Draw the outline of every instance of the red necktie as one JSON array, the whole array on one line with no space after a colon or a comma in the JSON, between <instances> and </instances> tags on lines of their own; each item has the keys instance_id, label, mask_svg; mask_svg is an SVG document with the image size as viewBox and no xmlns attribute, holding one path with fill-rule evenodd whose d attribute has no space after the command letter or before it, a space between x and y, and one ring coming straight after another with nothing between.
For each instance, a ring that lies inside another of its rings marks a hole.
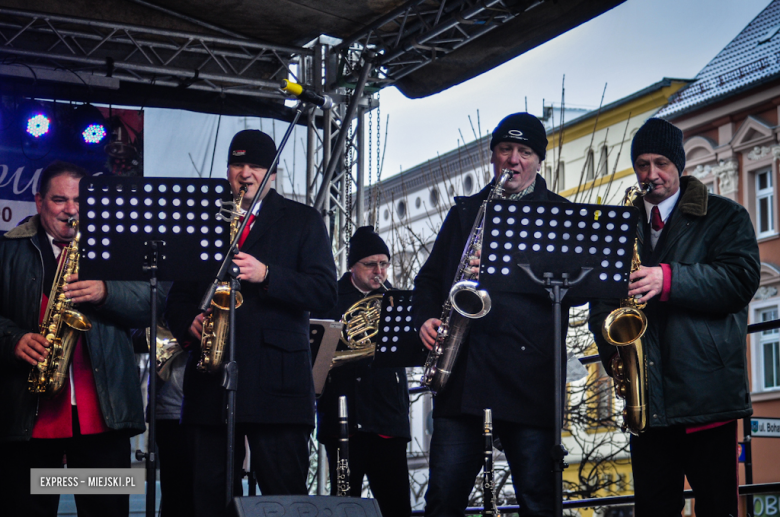
<instances>
[{"instance_id":1,"label":"red necktie","mask_svg":"<svg viewBox=\"0 0 780 517\"><path fill-rule=\"evenodd\" d=\"M241 248L249 233L252 225L256 217L254 213L249 216L249 220L242 233L238 242L238 247ZM243 222L243 216L242 219Z\"/></svg>"},{"instance_id":2,"label":"red necktie","mask_svg":"<svg viewBox=\"0 0 780 517\"><path fill-rule=\"evenodd\" d=\"M664 227L664 223L661 217L660 212L657 206L653 206L651 213L651 226L654 231L661 231Z\"/></svg>"}]
</instances>

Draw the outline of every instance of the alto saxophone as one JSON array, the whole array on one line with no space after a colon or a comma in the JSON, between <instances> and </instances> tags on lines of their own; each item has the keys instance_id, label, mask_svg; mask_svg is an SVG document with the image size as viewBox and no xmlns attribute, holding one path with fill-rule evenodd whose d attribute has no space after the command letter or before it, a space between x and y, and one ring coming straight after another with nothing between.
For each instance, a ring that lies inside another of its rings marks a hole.
<instances>
[{"instance_id":1,"label":"alto saxophone","mask_svg":"<svg viewBox=\"0 0 780 517\"><path fill-rule=\"evenodd\" d=\"M230 282L221 282L218 286L211 302L212 312L204 317L201 344L201 355L196 367L198 371L209 373L215 373L219 371L223 358L225 344L228 338L229 328L229 305L231 293ZM234 240L241 222L242 213L241 206L243 198L248 189L247 185L242 185L238 196L232 204L226 203L230 208L230 243ZM237 291L235 304L236 310L243 304L243 296Z\"/></svg>"},{"instance_id":2,"label":"alto saxophone","mask_svg":"<svg viewBox=\"0 0 780 517\"><path fill-rule=\"evenodd\" d=\"M79 264L79 254L78 245L81 234L76 230L76 236L61 252L65 256L61 256L40 328L40 332L50 344L48 355L31 370L28 379L28 391L50 398L58 394L66 383L72 355L81 333L89 330L92 326L89 320L81 313L72 308L72 302L63 291L72 274L78 274ZM78 220L73 216L66 224L71 228L77 228Z\"/></svg>"},{"instance_id":3,"label":"alto saxophone","mask_svg":"<svg viewBox=\"0 0 780 517\"><path fill-rule=\"evenodd\" d=\"M605 320L602 329L602 334L607 343L617 348L618 354L613 358L612 369L617 395L626 402L622 413L623 419L621 429L637 435L644 431L647 425L648 406L646 353L641 340L647 328L647 318L642 310L647 304L637 302L637 298L631 297L621 300L621 306L610 313ZM622 206L632 206L637 198L652 191L653 185L649 183L627 188ZM634 244L634 248L630 272L640 270L641 264L636 238Z\"/></svg>"},{"instance_id":4,"label":"alto saxophone","mask_svg":"<svg viewBox=\"0 0 780 517\"><path fill-rule=\"evenodd\" d=\"M438 329L435 343L428 355L421 380L422 386L428 387L433 394L440 392L446 385L468 331L470 320L484 317L491 310L491 300L487 291L480 289L475 275L471 270L470 260L477 258L476 252L481 250L487 205L489 201L503 197L504 186L514 175L513 171L504 169L487 198L481 205L459 263L453 284L442 309L441 324Z\"/></svg>"}]
</instances>

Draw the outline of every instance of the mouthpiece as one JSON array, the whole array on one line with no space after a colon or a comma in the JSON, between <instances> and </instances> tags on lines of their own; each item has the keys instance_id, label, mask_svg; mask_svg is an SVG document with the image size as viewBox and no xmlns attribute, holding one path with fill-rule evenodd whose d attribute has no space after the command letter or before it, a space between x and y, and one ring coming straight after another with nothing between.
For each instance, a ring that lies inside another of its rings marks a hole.
<instances>
[{"instance_id":1,"label":"mouthpiece","mask_svg":"<svg viewBox=\"0 0 780 517\"><path fill-rule=\"evenodd\" d=\"M654 188L654 184L650 183L645 183L641 185L641 189L644 195L651 193Z\"/></svg>"}]
</instances>

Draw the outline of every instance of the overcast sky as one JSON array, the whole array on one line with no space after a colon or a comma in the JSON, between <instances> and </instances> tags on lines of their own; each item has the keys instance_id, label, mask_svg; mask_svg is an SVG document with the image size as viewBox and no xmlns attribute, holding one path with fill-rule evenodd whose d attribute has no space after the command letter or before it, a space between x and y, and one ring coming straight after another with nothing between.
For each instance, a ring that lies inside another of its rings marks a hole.
<instances>
[{"instance_id":1,"label":"overcast sky","mask_svg":"<svg viewBox=\"0 0 780 517\"><path fill-rule=\"evenodd\" d=\"M476 128L478 111L483 134L493 129L504 115L524 110L526 96L530 113L542 115L542 103L560 105L564 73L566 106L597 109L606 83L605 105L642 89L666 77L691 79L758 14L769 4L770 0L628 0L612 10L478 77L434 96L416 100L406 99L395 87L381 91L382 139L387 116L389 120L383 179L457 147L460 137L459 128L467 142L474 139L468 118L470 114ZM372 168L376 177L376 146L372 158ZM376 113L372 125L376 141Z\"/></svg>"}]
</instances>

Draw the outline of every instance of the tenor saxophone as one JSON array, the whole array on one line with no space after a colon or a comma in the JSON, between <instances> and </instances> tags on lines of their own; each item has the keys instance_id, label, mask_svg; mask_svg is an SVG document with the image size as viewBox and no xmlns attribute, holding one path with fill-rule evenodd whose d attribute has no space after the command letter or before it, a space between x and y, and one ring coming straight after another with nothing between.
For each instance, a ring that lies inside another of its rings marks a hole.
<instances>
[{"instance_id":1,"label":"tenor saxophone","mask_svg":"<svg viewBox=\"0 0 780 517\"><path fill-rule=\"evenodd\" d=\"M78 273L79 265L79 253L78 246L80 235L78 230L74 239L60 252L65 255L60 259L40 329L40 333L50 343L49 352L45 359L34 366L28 377L28 390L51 399L61 391L68 379L68 372L74 349L81 333L89 330L92 326L88 318L72 308L72 302L63 291L72 274ZM66 222L70 228L77 228L78 220L74 216Z\"/></svg>"},{"instance_id":2,"label":"tenor saxophone","mask_svg":"<svg viewBox=\"0 0 780 517\"><path fill-rule=\"evenodd\" d=\"M228 339L229 327L229 305L231 293L230 282L221 282L217 287L211 303L212 311L204 317L201 344L201 355L196 367L199 372L214 373L218 372L223 361L224 348ZM241 206L243 198L248 189L247 185L242 185L238 196L231 206L230 227L230 241L233 242L240 226L242 214ZM243 304L243 296L237 291L235 304L236 310Z\"/></svg>"},{"instance_id":3,"label":"tenor saxophone","mask_svg":"<svg viewBox=\"0 0 780 517\"><path fill-rule=\"evenodd\" d=\"M486 290L480 289L475 275L471 270L470 260L477 258L477 252L481 250L487 205L489 201L503 197L504 186L514 175L513 171L504 169L487 198L481 205L460 260L452 287L442 309L441 324L438 329L436 340L427 358L420 383L434 394L442 391L446 385L468 331L471 320L484 317L491 310L491 299Z\"/></svg>"},{"instance_id":4,"label":"tenor saxophone","mask_svg":"<svg viewBox=\"0 0 780 517\"><path fill-rule=\"evenodd\" d=\"M618 354L613 358L612 365L613 376L617 395L626 402L622 412L623 420L621 427L624 432L628 430L632 434L637 435L644 431L647 425L648 407L646 351L641 340L649 324L643 310L646 304L637 302L637 298L629 297L621 301L621 306L610 313L603 323L602 334L607 343L617 348ZM632 206L637 198L652 191L653 185L648 183L640 186L633 186L628 188L624 197L623 206ZM634 243L634 247L630 272L640 270L641 262L638 251L638 237Z\"/></svg>"}]
</instances>

